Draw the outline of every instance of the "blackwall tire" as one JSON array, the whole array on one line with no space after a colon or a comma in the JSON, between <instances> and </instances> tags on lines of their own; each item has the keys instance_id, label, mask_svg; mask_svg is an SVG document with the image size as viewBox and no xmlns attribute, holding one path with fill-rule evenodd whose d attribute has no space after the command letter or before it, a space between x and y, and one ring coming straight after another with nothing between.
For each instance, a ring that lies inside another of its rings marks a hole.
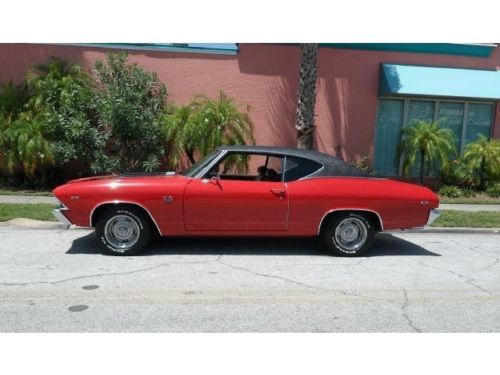
<instances>
[{"instance_id":1,"label":"blackwall tire","mask_svg":"<svg viewBox=\"0 0 500 375\"><path fill-rule=\"evenodd\" d=\"M107 209L97 220L96 231L98 242L103 251L108 254L122 256L135 254L143 250L148 244L152 236L152 230L149 218L139 209L127 206L123 207L118 206Z\"/></svg>"},{"instance_id":2,"label":"blackwall tire","mask_svg":"<svg viewBox=\"0 0 500 375\"><path fill-rule=\"evenodd\" d=\"M329 219L324 225L320 234L323 244L330 253L337 256L352 257L360 256L368 251L372 243L376 233L373 223L369 217L365 214L357 212L343 212L335 215Z\"/></svg>"}]
</instances>

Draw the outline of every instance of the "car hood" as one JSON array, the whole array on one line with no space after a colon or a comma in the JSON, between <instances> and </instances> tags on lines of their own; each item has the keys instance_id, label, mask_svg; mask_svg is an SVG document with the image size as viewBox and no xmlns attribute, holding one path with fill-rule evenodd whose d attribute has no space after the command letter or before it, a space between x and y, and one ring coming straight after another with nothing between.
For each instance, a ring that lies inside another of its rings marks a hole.
<instances>
[{"instance_id":1,"label":"car hood","mask_svg":"<svg viewBox=\"0 0 500 375\"><path fill-rule=\"evenodd\" d=\"M148 177L167 177L180 176L173 172L150 172L152 173L144 172L140 172L136 173L113 174L101 176L96 176L81 178L68 181L67 184L91 181L105 180L116 179L114 180L121 179L141 178Z\"/></svg>"},{"instance_id":2,"label":"car hood","mask_svg":"<svg viewBox=\"0 0 500 375\"><path fill-rule=\"evenodd\" d=\"M152 173L143 173L139 174L97 176L72 180L65 184L56 187L53 191L54 196L64 203L66 199L71 199L71 196L78 195L80 200L86 197L104 196L108 195L114 199L120 195L127 194L133 191L137 191L144 192L146 188L150 191L161 190L167 186L172 189L182 188L192 179L182 175L171 175Z\"/></svg>"}]
</instances>

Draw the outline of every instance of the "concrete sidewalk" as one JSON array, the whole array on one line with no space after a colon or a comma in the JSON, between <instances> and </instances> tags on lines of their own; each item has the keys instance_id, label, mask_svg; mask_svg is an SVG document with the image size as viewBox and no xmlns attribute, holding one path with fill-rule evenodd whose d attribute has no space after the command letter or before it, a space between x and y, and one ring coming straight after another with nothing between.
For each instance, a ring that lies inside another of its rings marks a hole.
<instances>
[{"instance_id":1,"label":"concrete sidewalk","mask_svg":"<svg viewBox=\"0 0 500 375\"><path fill-rule=\"evenodd\" d=\"M468 211L472 212L483 211L500 211L500 205L484 204L440 204L439 209L442 210L449 210Z\"/></svg>"},{"instance_id":2,"label":"concrete sidewalk","mask_svg":"<svg viewBox=\"0 0 500 375\"><path fill-rule=\"evenodd\" d=\"M55 197L51 196L38 196L16 195L0 195L0 203L15 203L24 204L28 203L33 204L41 203L52 204L56 205L57 201Z\"/></svg>"},{"instance_id":3,"label":"concrete sidewalk","mask_svg":"<svg viewBox=\"0 0 500 375\"><path fill-rule=\"evenodd\" d=\"M34 196L12 195L0 195L0 203L38 203L57 204L57 201L55 197L41 196ZM454 210L475 212L480 211L500 211L500 205L475 204L441 204L438 209L445 210Z\"/></svg>"}]
</instances>

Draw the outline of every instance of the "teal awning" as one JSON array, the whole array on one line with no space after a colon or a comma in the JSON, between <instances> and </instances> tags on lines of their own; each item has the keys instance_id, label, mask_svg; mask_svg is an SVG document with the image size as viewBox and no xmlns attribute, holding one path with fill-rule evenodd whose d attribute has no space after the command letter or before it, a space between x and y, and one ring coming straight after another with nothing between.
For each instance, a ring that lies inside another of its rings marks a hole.
<instances>
[{"instance_id":1,"label":"teal awning","mask_svg":"<svg viewBox=\"0 0 500 375\"><path fill-rule=\"evenodd\" d=\"M381 68L379 90L381 96L392 96L396 95L413 96L447 97L500 100L500 71L435 67L389 64L382 64Z\"/></svg>"}]
</instances>

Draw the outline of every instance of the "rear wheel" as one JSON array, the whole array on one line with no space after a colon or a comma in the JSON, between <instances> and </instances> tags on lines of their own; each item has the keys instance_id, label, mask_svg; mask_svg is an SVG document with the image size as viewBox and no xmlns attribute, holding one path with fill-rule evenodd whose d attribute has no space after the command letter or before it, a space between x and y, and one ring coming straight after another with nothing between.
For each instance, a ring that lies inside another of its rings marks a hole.
<instances>
[{"instance_id":1,"label":"rear wheel","mask_svg":"<svg viewBox=\"0 0 500 375\"><path fill-rule=\"evenodd\" d=\"M373 223L367 215L359 212L343 212L335 215L327 221L321 231L320 236L325 247L333 254L338 256L351 257L362 255L369 249L375 235L375 231Z\"/></svg>"},{"instance_id":2,"label":"rear wheel","mask_svg":"<svg viewBox=\"0 0 500 375\"><path fill-rule=\"evenodd\" d=\"M149 219L141 210L134 207L122 207L121 206L108 208L99 218L96 227L96 233L102 249L106 252L113 255L131 255L143 250L149 242L152 234L151 225Z\"/></svg>"}]
</instances>

